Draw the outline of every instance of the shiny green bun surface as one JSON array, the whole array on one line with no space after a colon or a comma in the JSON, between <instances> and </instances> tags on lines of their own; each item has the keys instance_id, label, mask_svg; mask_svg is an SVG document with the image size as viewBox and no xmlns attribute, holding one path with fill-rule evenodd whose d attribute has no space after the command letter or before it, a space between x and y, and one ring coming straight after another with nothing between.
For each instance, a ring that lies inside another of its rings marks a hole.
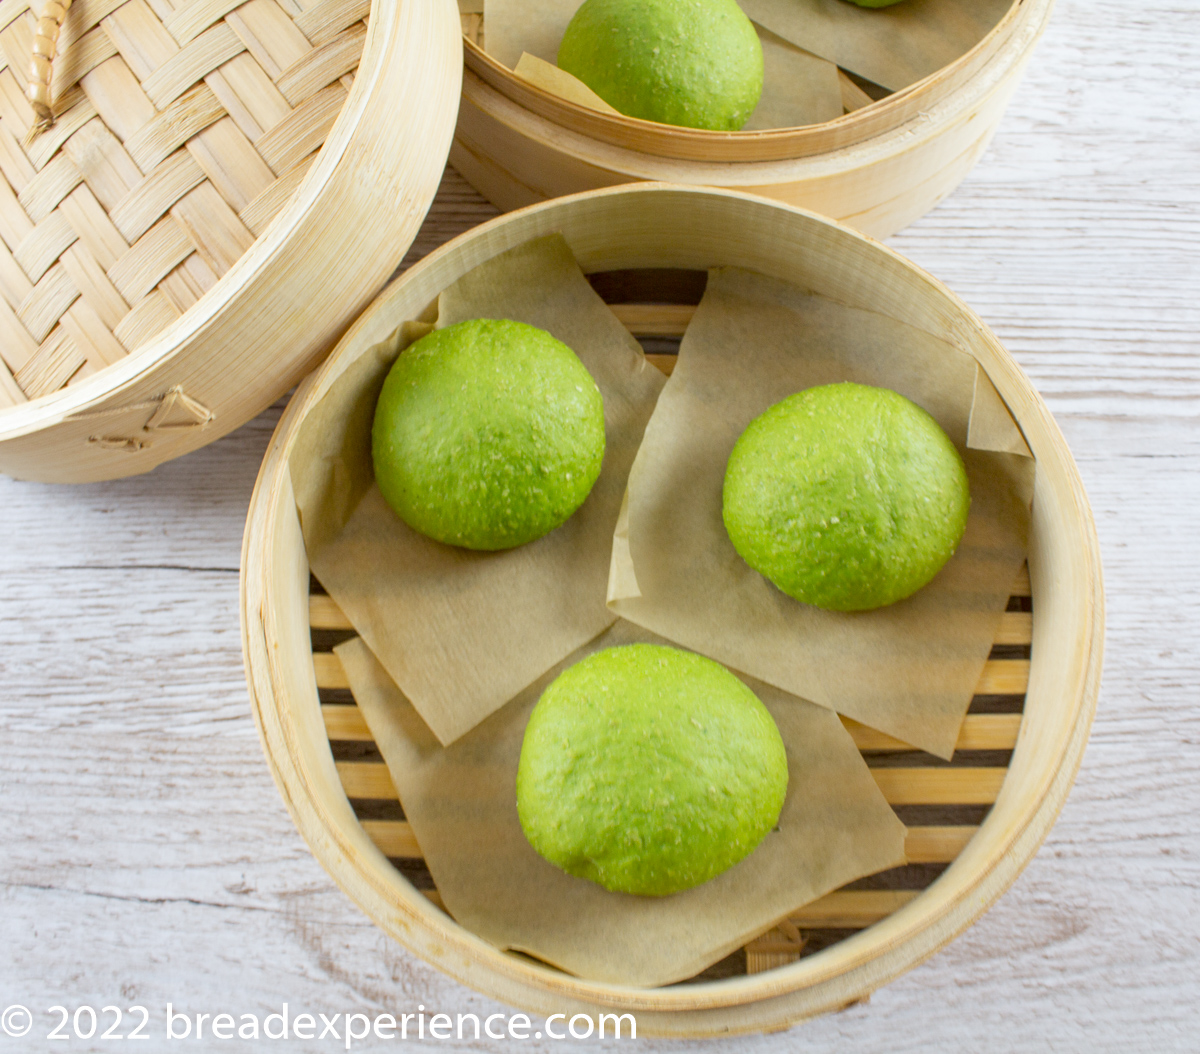
<instances>
[{"instance_id":1,"label":"shiny green bun surface","mask_svg":"<svg viewBox=\"0 0 1200 1054\"><path fill-rule=\"evenodd\" d=\"M965 531L970 501L966 469L952 441L929 414L893 390L852 383L841 383L812 388L785 398L752 421L737 441L727 463L723 493L723 518L729 537L740 556L790 597L825 609L845 611L872 609L899 601L926 585L952 556Z\"/></svg>"},{"instance_id":2,"label":"shiny green bun surface","mask_svg":"<svg viewBox=\"0 0 1200 1054\"><path fill-rule=\"evenodd\" d=\"M477 550L505 550L535 540L566 521L585 499L600 473L605 447L603 400L594 380L572 349L541 329L517 321L480 319L461 322L430 333L406 349L392 366L377 403L372 430L372 452L376 481L386 501L408 525L439 542Z\"/></svg>"},{"instance_id":3,"label":"shiny green bun surface","mask_svg":"<svg viewBox=\"0 0 1200 1054\"><path fill-rule=\"evenodd\" d=\"M544 692L531 715L523 741L516 783L518 812L522 828L535 850L556 867L614 891L660 897L706 882L750 854L776 824L787 792L788 770L783 741L771 715L748 687L718 663L689 652L657 645L637 644L601 650L562 672Z\"/></svg>"},{"instance_id":4,"label":"shiny green bun surface","mask_svg":"<svg viewBox=\"0 0 1200 1054\"><path fill-rule=\"evenodd\" d=\"M763 51L753 25L734 0L585 0L569 23L558 52L558 66L578 78L623 115L661 123L722 131L739 131L757 105L763 89Z\"/></svg>"}]
</instances>

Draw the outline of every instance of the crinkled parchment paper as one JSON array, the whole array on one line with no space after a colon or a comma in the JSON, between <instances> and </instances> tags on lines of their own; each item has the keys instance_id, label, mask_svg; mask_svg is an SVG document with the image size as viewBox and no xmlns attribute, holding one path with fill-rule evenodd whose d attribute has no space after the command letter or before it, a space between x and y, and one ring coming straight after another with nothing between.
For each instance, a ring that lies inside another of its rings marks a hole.
<instances>
[{"instance_id":1,"label":"crinkled parchment paper","mask_svg":"<svg viewBox=\"0 0 1200 1054\"><path fill-rule=\"evenodd\" d=\"M369 650L358 638L337 647L356 699L394 780L406 815L448 912L464 927L501 948L524 952L576 975L605 982L646 986L668 984L694 975L800 907L855 878L904 863L904 827L888 805L836 714L747 679L777 721L788 752L789 788L779 824L750 856L704 885L662 899L614 893L557 869L534 852L520 828L514 795L517 764L527 718L542 691L561 670L605 646L659 639L628 623L619 621L452 745L441 747Z\"/></svg>"},{"instance_id":2,"label":"crinkled parchment paper","mask_svg":"<svg viewBox=\"0 0 1200 1054\"><path fill-rule=\"evenodd\" d=\"M659 400L635 463L615 539L608 595L613 611L676 643L940 756L949 757L990 649L1015 576L1025 557L1034 466L1017 427L974 358L925 332L869 311L851 308L766 277L737 269L712 270L706 291L682 342L677 365ZM972 495L966 534L956 553L929 585L901 603L868 612L831 613L792 600L741 560L729 540L722 521L722 487L728 454L749 422L780 399L811 386L849 380L893 388L930 412L964 455Z\"/></svg>"},{"instance_id":3,"label":"crinkled parchment paper","mask_svg":"<svg viewBox=\"0 0 1200 1054\"><path fill-rule=\"evenodd\" d=\"M739 0L740 5L752 20L798 46L892 91L900 90L958 59L981 40L1013 5L1013 0L907 0L885 9L864 9L846 0Z\"/></svg>"},{"instance_id":4,"label":"crinkled parchment paper","mask_svg":"<svg viewBox=\"0 0 1200 1054\"><path fill-rule=\"evenodd\" d=\"M612 536L629 470L664 378L645 359L639 346L588 284L561 236L553 235L521 245L474 268L441 294L436 325L442 327L469 318L508 318L542 327L574 349L595 379L604 399L607 444L602 472L587 500L566 523L534 543L499 553L474 552L437 543L408 527L385 503L372 478L370 430L378 394L391 363L422 327L409 325L351 365L308 416L289 461L311 569L442 743L453 742L566 656L603 631L616 617L604 606Z\"/></svg>"},{"instance_id":5,"label":"crinkled parchment paper","mask_svg":"<svg viewBox=\"0 0 1200 1054\"><path fill-rule=\"evenodd\" d=\"M758 106L746 123L745 130L797 127L842 117L843 109L835 64L757 26L764 53L764 92ZM526 53L554 66L562 36L582 0L485 0L485 41L487 53L505 65L515 70ZM581 83L568 74L558 77L527 62L517 73L548 91L584 105L595 106L569 82Z\"/></svg>"}]
</instances>

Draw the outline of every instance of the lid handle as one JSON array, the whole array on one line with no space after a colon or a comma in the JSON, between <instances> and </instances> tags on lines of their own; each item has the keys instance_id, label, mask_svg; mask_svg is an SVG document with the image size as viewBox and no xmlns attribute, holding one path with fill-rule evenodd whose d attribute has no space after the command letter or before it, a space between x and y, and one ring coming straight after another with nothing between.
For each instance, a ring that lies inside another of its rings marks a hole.
<instances>
[{"instance_id":1,"label":"lid handle","mask_svg":"<svg viewBox=\"0 0 1200 1054\"><path fill-rule=\"evenodd\" d=\"M27 96L35 115L35 120L26 137L26 144L30 143L39 134L52 126L55 120L51 96L52 64L56 54L59 34L72 0L47 0L37 23L29 69Z\"/></svg>"}]
</instances>

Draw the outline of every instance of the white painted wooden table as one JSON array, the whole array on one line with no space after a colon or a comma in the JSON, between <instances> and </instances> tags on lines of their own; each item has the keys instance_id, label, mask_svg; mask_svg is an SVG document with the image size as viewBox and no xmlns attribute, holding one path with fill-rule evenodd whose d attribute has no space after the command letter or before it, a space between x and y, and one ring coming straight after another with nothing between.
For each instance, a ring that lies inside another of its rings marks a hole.
<instances>
[{"instance_id":1,"label":"white painted wooden table","mask_svg":"<svg viewBox=\"0 0 1200 1054\"><path fill-rule=\"evenodd\" d=\"M1012 890L963 938L859 1007L776 1036L694 1044L640 1041L637 1049L751 1051L1200 1051L1200 249L1200 7L1195 0L1062 0L996 141L963 188L891 243L947 282L992 325L1050 402L1078 459L1098 521L1108 592L1107 660L1098 716L1077 785L1046 845ZM0 1034L0 1051L161 1049L166 1002L191 1011L269 1014L286 1001L294 1012L501 1011L387 941L331 883L295 832L263 763L243 684L237 612L238 562L244 511L278 408L213 446L137 479L68 489L0 480L0 704L4 733L0 778L4 831L0 876L0 1008L22 1003L34 1012L35 1029L21 1041ZM47 1041L49 1005L148 1007L153 1042ZM410 260L492 212L451 173ZM501 1041L427 1043L445 1050L568 1049L570 1043ZM329 1039L261 1045L291 1051L343 1049ZM258 1049L249 1043L190 1040L180 1050Z\"/></svg>"}]
</instances>

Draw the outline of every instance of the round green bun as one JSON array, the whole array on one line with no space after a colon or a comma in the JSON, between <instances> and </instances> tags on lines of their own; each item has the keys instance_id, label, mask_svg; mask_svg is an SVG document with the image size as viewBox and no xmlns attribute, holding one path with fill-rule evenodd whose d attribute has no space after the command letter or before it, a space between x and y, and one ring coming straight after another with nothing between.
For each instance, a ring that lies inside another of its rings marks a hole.
<instances>
[{"instance_id":1,"label":"round green bun","mask_svg":"<svg viewBox=\"0 0 1200 1054\"><path fill-rule=\"evenodd\" d=\"M784 743L770 714L750 689L721 665L699 655L664 646L637 644L601 650L562 672L544 692L531 715L524 737L516 780L517 804L521 826L534 849L554 866L616 892L663 896L705 883L749 854L776 824L787 792L788 772Z\"/></svg>"},{"instance_id":2,"label":"round green bun","mask_svg":"<svg viewBox=\"0 0 1200 1054\"><path fill-rule=\"evenodd\" d=\"M839 612L878 608L903 599L927 584L951 557L964 533L970 502L966 469L953 443L929 414L893 390L853 383L843 383L811 388L783 399L752 421L737 441L727 463L723 494L723 518L729 537L741 557L785 593L802 602Z\"/></svg>"},{"instance_id":3,"label":"round green bun","mask_svg":"<svg viewBox=\"0 0 1200 1054\"><path fill-rule=\"evenodd\" d=\"M461 322L430 333L403 351L389 372L376 406L372 432L372 451L376 481L386 501L408 525L439 542L477 550L501 550L531 542L563 523L584 501L600 473L605 447L603 400L595 382L572 350L547 332L517 321L479 319Z\"/></svg>"},{"instance_id":4,"label":"round green bun","mask_svg":"<svg viewBox=\"0 0 1200 1054\"><path fill-rule=\"evenodd\" d=\"M567 27L558 52L558 66L576 77L622 114L659 123L722 131L739 131L757 105L763 89L763 52L753 25L734 0L585 0Z\"/></svg>"}]
</instances>

